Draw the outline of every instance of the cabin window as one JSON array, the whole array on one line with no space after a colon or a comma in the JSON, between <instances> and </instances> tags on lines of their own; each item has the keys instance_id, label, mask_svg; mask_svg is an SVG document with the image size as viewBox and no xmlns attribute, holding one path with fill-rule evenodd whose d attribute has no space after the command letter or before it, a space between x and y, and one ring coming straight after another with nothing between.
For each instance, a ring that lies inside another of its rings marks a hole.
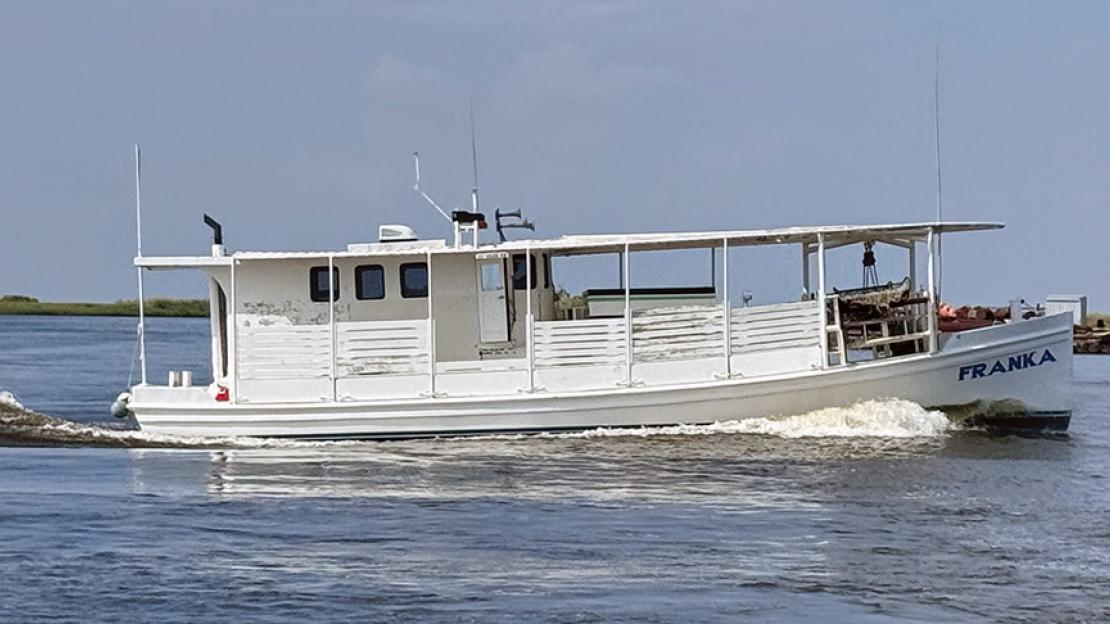
<instances>
[{"instance_id":1,"label":"cabin window","mask_svg":"<svg viewBox=\"0 0 1110 624\"><path fill-rule=\"evenodd\" d=\"M426 262L402 264L400 268L401 296L405 298L420 298L428 296L428 271Z\"/></svg>"},{"instance_id":2,"label":"cabin window","mask_svg":"<svg viewBox=\"0 0 1110 624\"><path fill-rule=\"evenodd\" d=\"M384 270L381 265L362 265L355 268L356 299L361 300L379 300L385 298Z\"/></svg>"},{"instance_id":3,"label":"cabin window","mask_svg":"<svg viewBox=\"0 0 1110 624\"><path fill-rule=\"evenodd\" d=\"M525 290L527 287L528 277L527 272L528 268L524 263L525 254L515 254L512 256L513 276L513 286L515 290ZM531 273L530 288L535 289L537 281L536 271L535 254L530 255Z\"/></svg>"},{"instance_id":4,"label":"cabin window","mask_svg":"<svg viewBox=\"0 0 1110 624\"><path fill-rule=\"evenodd\" d=\"M328 295L329 287L328 266L319 266L310 268L310 297L313 302L326 302L329 300ZM334 286L333 301L339 300L340 292L340 276L338 267L333 267L332 275Z\"/></svg>"},{"instance_id":5,"label":"cabin window","mask_svg":"<svg viewBox=\"0 0 1110 624\"><path fill-rule=\"evenodd\" d=\"M552 285L551 279L552 275L551 266L551 256L548 254L543 254L544 274L544 289L550 289Z\"/></svg>"}]
</instances>

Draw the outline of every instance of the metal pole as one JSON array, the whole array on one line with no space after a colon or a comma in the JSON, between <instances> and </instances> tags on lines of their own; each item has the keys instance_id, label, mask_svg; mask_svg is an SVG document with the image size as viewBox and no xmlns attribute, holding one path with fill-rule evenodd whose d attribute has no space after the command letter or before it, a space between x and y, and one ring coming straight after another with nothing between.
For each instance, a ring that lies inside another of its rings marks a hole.
<instances>
[{"instance_id":1,"label":"metal pole","mask_svg":"<svg viewBox=\"0 0 1110 624\"><path fill-rule=\"evenodd\" d=\"M940 133L939 73L940 53L939 33L936 47L934 93L935 131L936 188L936 210L937 214L936 219L939 225L943 220L942 178ZM935 290L940 291L942 280L942 244L939 232L936 236L936 252L938 265L937 270L937 278ZM930 284L930 291L934 290L931 279ZM932 245L930 245L930 253L932 253Z\"/></svg>"},{"instance_id":2,"label":"metal pole","mask_svg":"<svg viewBox=\"0 0 1110 624\"><path fill-rule=\"evenodd\" d=\"M528 392L534 392L534 367L533 338L534 323L532 305L532 289L531 284L533 272L532 271L532 253L529 243L525 249L526 281L526 292L527 296L525 337L526 341L526 356L528 375Z\"/></svg>"},{"instance_id":3,"label":"metal pole","mask_svg":"<svg viewBox=\"0 0 1110 624\"><path fill-rule=\"evenodd\" d=\"M725 364L725 374L730 379L732 375L731 364L731 309L729 289L729 277L728 238L723 238L722 255L723 325L724 348Z\"/></svg>"},{"instance_id":4,"label":"metal pole","mask_svg":"<svg viewBox=\"0 0 1110 624\"><path fill-rule=\"evenodd\" d=\"M329 373L332 403L337 401L337 368L336 364L337 350L337 338L335 312L335 305L336 297L335 286L334 255L328 254L329 313L329 358L330 362Z\"/></svg>"},{"instance_id":5,"label":"metal pole","mask_svg":"<svg viewBox=\"0 0 1110 624\"><path fill-rule=\"evenodd\" d=\"M829 367L828 356L827 315L825 255L825 239L823 233L818 233L817 237L818 285L817 299L819 307L821 365L823 369Z\"/></svg>"},{"instance_id":6,"label":"metal pole","mask_svg":"<svg viewBox=\"0 0 1110 624\"><path fill-rule=\"evenodd\" d=\"M622 277L625 299L625 321L626 343L626 382L629 387L632 387L633 363L633 353L632 316L630 294L630 275L629 264L630 246L626 242L622 256Z\"/></svg>"},{"instance_id":7,"label":"metal pole","mask_svg":"<svg viewBox=\"0 0 1110 624\"><path fill-rule=\"evenodd\" d=\"M230 311L229 338L231 355L229 365L231 376L231 403L238 403L238 391L239 373L238 369L239 351L238 342L237 307L236 267L240 262L233 257L230 269Z\"/></svg>"},{"instance_id":8,"label":"metal pole","mask_svg":"<svg viewBox=\"0 0 1110 624\"><path fill-rule=\"evenodd\" d=\"M938 346L937 309L937 298L935 276L935 252L934 254L935 241L934 228L930 226L927 237L928 252L927 269L928 291L928 315L929 349L929 353L936 353Z\"/></svg>"},{"instance_id":9,"label":"metal pole","mask_svg":"<svg viewBox=\"0 0 1110 624\"><path fill-rule=\"evenodd\" d=\"M427 299L428 337L429 383L429 393L431 397L435 397L436 393L436 354L435 343L436 337L433 307L432 256L431 250L426 252L427 276L427 282L428 294Z\"/></svg>"},{"instance_id":10,"label":"metal pole","mask_svg":"<svg viewBox=\"0 0 1110 624\"><path fill-rule=\"evenodd\" d=\"M143 267L139 266L137 270L138 292L138 320L137 331L139 344L140 378L141 385L147 385L147 371L145 341L145 304ZM135 148L135 191L136 213L137 257L142 259L142 223L141 200L141 149L136 143Z\"/></svg>"}]
</instances>

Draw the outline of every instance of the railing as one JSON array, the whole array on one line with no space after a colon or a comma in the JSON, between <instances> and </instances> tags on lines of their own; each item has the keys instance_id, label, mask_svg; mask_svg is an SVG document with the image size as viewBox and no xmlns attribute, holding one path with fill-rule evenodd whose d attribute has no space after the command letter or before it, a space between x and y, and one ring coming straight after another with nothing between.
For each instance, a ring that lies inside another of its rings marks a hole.
<instances>
[{"instance_id":1,"label":"railing","mask_svg":"<svg viewBox=\"0 0 1110 624\"><path fill-rule=\"evenodd\" d=\"M397 374L427 374L429 370L428 324L426 320L407 321L341 322L337 324L338 350L337 354L338 378L346 377Z\"/></svg>"},{"instance_id":2,"label":"railing","mask_svg":"<svg viewBox=\"0 0 1110 624\"><path fill-rule=\"evenodd\" d=\"M738 354L816 346L820 345L820 310L816 301L804 301L802 302L734 309L731 316L732 350Z\"/></svg>"},{"instance_id":3,"label":"railing","mask_svg":"<svg viewBox=\"0 0 1110 624\"><path fill-rule=\"evenodd\" d=\"M679 308L650 309L637 312L633 315L633 346L634 362L672 361L673 360L724 357L723 310L721 306L688 306Z\"/></svg>"},{"instance_id":4,"label":"railing","mask_svg":"<svg viewBox=\"0 0 1110 624\"><path fill-rule=\"evenodd\" d=\"M239 395L245 402L290 401L362 400L381 397L415 395L428 386L425 381L430 373L428 320L384 321L349 321L336 323L334 379L331 363L331 338L329 325L294 325L286 319L243 314L239 319Z\"/></svg>"},{"instance_id":5,"label":"railing","mask_svg":"<svg viewBox=\"0 0 1110 624\"><path fill-rule=\"evenodd\" d=\"M818 357L820 326L816 301L734 309L729 315L731 344L727 349L723 306L694 306L641 310L632 315L631 363L626 318L611 318L534 322L533 358L438 363L433 385L428 320L336 322L334 370L330 360L332 346L328 325L293 325L286 320L243 315L240 325L240 395L245 402L356 400L426 396L432 387L438 396L490 395L530 391L552 392L612 388L626 384L653 385L705 381L730 376L752 376L810 369Z\"/></svg>"},{"instance_id":6,"label":"railing","mask_svg":"<svg viewBox=\"0 0 1110 624\"><path fill-rule=\"evenodd\" d=\"M540 368L575 366L604 366L619 365L625 362L625 324L623 318L605 318L564 321L538 321L534 323L535 331L534 346L535 367Z\"/></svg>"},{"instance_id":7,"label":"railing","mask_svg":"<svg viewBox=\"0 0 1110 624\"><path fill-rule=\"evenodd\" d=\"M239 349L239 379L244 381L261 380L277 380L328 377L330 373L330 340L329 327L325 325L264 324L241 317L238 329Z\"/></svg>"}]
</instances>

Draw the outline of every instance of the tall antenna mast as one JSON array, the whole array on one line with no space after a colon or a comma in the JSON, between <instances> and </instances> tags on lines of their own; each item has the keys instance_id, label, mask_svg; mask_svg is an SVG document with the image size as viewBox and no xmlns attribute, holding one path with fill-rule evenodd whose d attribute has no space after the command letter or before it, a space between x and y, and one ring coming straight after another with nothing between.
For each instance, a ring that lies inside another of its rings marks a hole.
<instances>
[{"instance_id":1,"label":"tall antenna mast","mask_svg":"<svg viewBox=\"0 0 1110 624\"><path fill-rule=\"evenodd\" d=\"M470 117L472 154L473 174L472 203L472 212L479 213L478 184L478 167L476 147L476 137L473 99L471 96L469 109Z\"/></svg>"},{"instance_id":2,"label":"tall antenna mast","mask_svg":"<svg viewBox=\"0 0 1110 624\"><path fill-rule=\"evenodd\" d=\"M942 176L940 141L940 108L939 85L940 51L940 31L938 37L935 52L934 99L934 124L936 176L936 220L939 224L943 219ZM937 295L939 300L943 275L942 248L941 236L938 232L937 237Z\"/></svg>"},{"instance_id":3,"label":"tall antenna mast","mask_svg":"<svg viewBox=\"0 0 1110 624\"><path fill-rule=\"evenodd\" d=\"M139 344L140 380L142 385L147 384L147 372L145 346L144 281L143 269L140 265L137 269L138 287L138 316L137 335ZM137 248L137 257L142 259L142 223L141 200L141 153L140 146L135 144L135 193Z\"/></svg>"}]
</instances>

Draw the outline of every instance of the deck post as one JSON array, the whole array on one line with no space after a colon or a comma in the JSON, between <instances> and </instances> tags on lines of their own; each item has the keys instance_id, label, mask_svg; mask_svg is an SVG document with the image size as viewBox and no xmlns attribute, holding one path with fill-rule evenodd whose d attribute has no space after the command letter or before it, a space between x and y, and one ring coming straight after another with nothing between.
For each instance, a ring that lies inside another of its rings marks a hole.
<instances>
[{"instance_id":1,"label":"deck post","mask_svg":"<svg viewBox=\"0 0 1110 624\"><path fill-rule=\"evenodd\" d=\"M230 353L229 362L229 373L231 377L230 387L230 403L238 403L238 383L239 379L238 362L239 358L238 339L236 270L239 260L235 258L233 253L230 269L230 289L229 304L230 312L229 335L229 349Z\"/></svg>"},{"instance_id":2,"label":"deck post","mask_svg":"<svg viewBox=\"0 0 1110 624\"><path fill-rule=\"evenodd\" d=\"M435 342L436 338L434 312L433 311L433 288L432 255L431 251L426 251L427 277L427 312L428 326L427 330L428 350L429 382L429 396L433 398L436 396L436 355Z\"/></svg>"},{"instance_id":3,"label":"deck post","mask_svg":"<svg viewBox=\"0 0 1110 624\"><path fill-rule=\"evenodd\" d=\"M622 255L622 285L624 289L625 309L624 314L625 318L626 383L631 388L633 380L633 332L632 315L630 293L630 271L629 269L630 245L626 242Z\"/></svg>"},{"instance_id":4,"label":"deck post","mask_svg":"<svg viewBox=\"0 0 1110 624\"><path fill-rule=\"evenodd\" d=\"M730 379L732 375L731 362L731 307L729 289L729 263L728 252L729 250L728 239L726 236L722 242L722 293L723 315L723 331L725 366L725 377Z\"/></svg>"},{"instance_id":5,"label":"deck post","mask_svg":"<svg viewBox=\"0 0 1110 624\"><path fill-rule=\"evenodd\" d=\"M929 353L935 353L938 348L938 337L937 316L938 312L935 273L935 236L934 227L929 227L927 238L928 254L927 259L928 309Z\"/></svg>"},{"instance_id":6,"label":"deck post","mask_svg":"<svg viewBox=\"0 0 1110 624\"><path fill-rule=\"evenodd\" d=\"M528 380L527 392L532 393L534 389L534 322L532 304L533 293L531 283L533 277L532 254L530 244L525 246L526 288L526 294L527 298L526 311L525 339Z\"/></svg>"},{"instance_id":7,"label":"deck post","mask_svg":"<svg viewBox=\"0 0 1110 624\"><path fill-rule=\"evenodd\" d=\"M827 316L825 254L825 239L823 233L817 233L817 256L818 288L817 299L819 306L819 312L821 364L822 369L828 368L829 364L828 336L827 331L828 320Z\"/></svg>"},{"instance_id":8,"label":"deck post","mask_svg":"<svg viewBox=\"0 0 1110 624\"><path fill-rule=\"evenodd\" d=\"M331 398L332 403L337 401L337 370L336 366L337 354L337 338L335 312L335 302L337 298L335 286L334 254L328 254L329 314L329 375Z\"/></svg>"}]
</instances>

